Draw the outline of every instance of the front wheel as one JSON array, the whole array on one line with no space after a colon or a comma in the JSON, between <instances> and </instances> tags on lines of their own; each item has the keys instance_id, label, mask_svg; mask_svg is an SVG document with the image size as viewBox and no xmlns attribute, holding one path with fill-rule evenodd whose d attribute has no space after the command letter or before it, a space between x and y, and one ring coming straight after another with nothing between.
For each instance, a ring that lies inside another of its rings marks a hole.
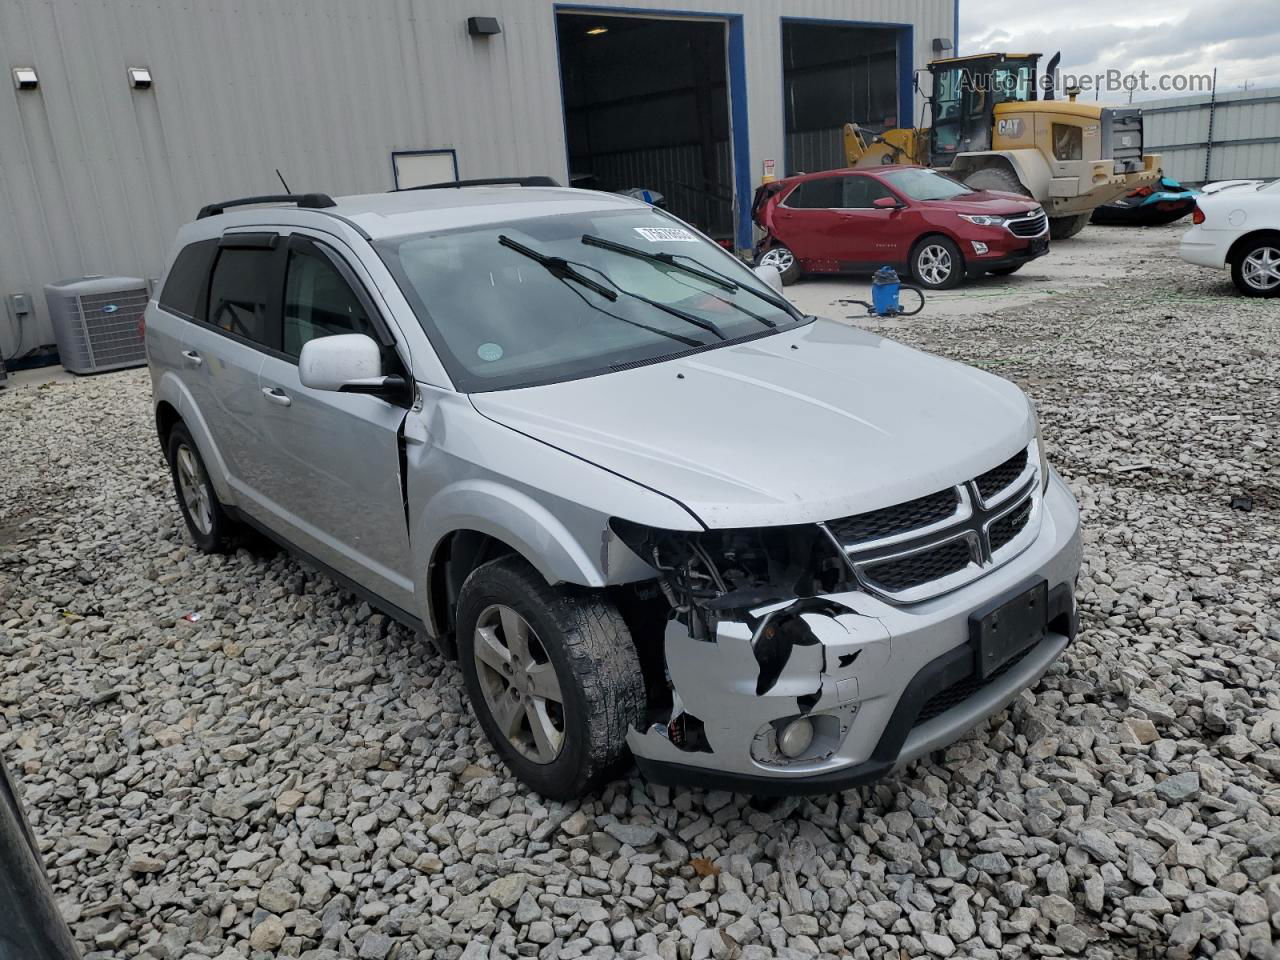
<instances>
[{"instance_id":1,"label":"front wheel","mask_svg":"<svg viewBox=\"0 0 1280 960\"><path fill-rule=\"evenodd\" d=\"M643 675L631 636L619 612L599 593L571 587L553 587L521 557L506 556L484 564L471 573L460 591L457 622L459 661L472 708L486 736L508 768L529 787L550 799L567 800L582 796L610 773L626 753L626 735L632 725L642 730L646 705Z\"/></svg>"},{"instance_id":2,"label":"front wheel","mask_svg":"<svg viewBox=\"0 0 1280 960\"><path fill-rule=\"evenodd\" d=\"M1084 213L1079 215L1050 218L1049 223L1051 240L1063 240L1077 235L1088 223L1092 213Z\"/></svg>"},{"instance_id":3,"label":"front wheel","mask_svg":"<svg viewBox=\"0 0 1280 960\"><path fill-rule=\"evenodd\" d=\"M802 272L798 261L793 252L787 247L780 245L776 245L763 252L758 261L758 265L765 265L774 266L779 272L784 285L789 285L797 281L800 277Z\"/></svg>"},{"instance_id":4,"label":"front wheel","mask_svg":"<svg viewBox=\"0 0 1280 960\"><path fill-rule=\"evenodd\" d=\"M1280 240L1267 239L1254 242L1240 252L1231 265L1233 282L1241 293L1250 297L1280 297Z\"/></svg>"},{"instance_id":5,"label":"front wheel","mask_svg":"<svg viewBox=\"0 0 1280 960\"><path fill-rule=\"evenodd\" d=\"M925 288L934 290L954 288L963 280L964 266L959 249L951 240L941 236L930 236L920 241L913 250L911 258L911 271L917 282Z\"/></svg>"}]
</instances>

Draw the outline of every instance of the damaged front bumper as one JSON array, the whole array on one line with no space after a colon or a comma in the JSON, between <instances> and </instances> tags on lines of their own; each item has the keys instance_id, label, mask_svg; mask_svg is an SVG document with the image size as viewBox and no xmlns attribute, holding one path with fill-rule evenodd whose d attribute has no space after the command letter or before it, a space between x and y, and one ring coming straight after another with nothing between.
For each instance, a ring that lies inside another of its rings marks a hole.
<instances>
[{"instance_id":1,"label":"damaged front bumper","mask_svg":"<svg viewBox=\"0 0 1280 960\"><path fill-rule=\"evenodd\" d=\"M960 589L919 603L895 604L858 590L760 606L741 620L721 620L712 638L695 639L678 619L668 623L665 639L666 664L676 701L670 721L631 731L627 741L643 774L654 782L691 784L763 795L831 793L879 779L894 768L955 741L1037 681L1074 637L1077 625L1073 591L1081 554L1077 505L1061 480L1054 474L1044 495L1041 525L1036 539L1019 556ZM980 680L971 639L971 616L1041 580L1047 585L1049 628L1042 640L1014 655L998 669ZM768 655L761 655L760 639L772 624L779 631ZM806 736L795 737L790 725L807 719ZM686 717L697 723L697 737L687 737Z\"/></svg>"}]
</instances>

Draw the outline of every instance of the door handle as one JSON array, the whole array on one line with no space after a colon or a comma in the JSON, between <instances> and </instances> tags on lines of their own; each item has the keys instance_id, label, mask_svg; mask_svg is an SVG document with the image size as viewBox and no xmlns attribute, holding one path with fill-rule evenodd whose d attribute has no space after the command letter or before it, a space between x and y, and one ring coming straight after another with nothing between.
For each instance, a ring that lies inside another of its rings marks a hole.
<instances>
[{"instance_id":1,"label":"door handle","mask_svg":"<svg viewBox=\"0 0 1280 960\"><path fill-rule=\"evenodd\" d=\"M194 367L198 367L202 365L203 361L197 352L193 350L186 350L181 352L188 365Z\"/></svg>"},{"instance_id":2,"label":"door handle","mask_svg":"<svg viewBox=\"0 0 1280 960\"><path fill-rule=\"evenodd\" d=\"M261 390L264 396L271 402L286 407L291 405L291 398L281 389L277 387L262 387Z\"/></svg>"}]
</instances>

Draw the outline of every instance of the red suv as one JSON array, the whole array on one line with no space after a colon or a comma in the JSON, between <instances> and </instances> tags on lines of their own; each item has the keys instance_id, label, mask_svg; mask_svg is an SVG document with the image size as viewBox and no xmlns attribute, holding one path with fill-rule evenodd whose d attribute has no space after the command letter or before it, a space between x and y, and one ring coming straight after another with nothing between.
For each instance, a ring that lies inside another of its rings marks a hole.
<instances>
[{"instance_id":1,"label":"red suv","mask_svg":"<svg viewBox=\"0 0 1280 960\"><path fill-rule=\"evenodd\" d=\"M752 218L767 234L757 248L757 262L777 266L787 284L804 274L870 272L885 264L910 273L923 288L944 289L985 273L1007 275L1049 250L1049 222L1038 202L1016 194L974 189L933 170L911 165L887 165L871 170L839 170L792 177L765 184L756 192Z\"/></svg>"}]
</instances>

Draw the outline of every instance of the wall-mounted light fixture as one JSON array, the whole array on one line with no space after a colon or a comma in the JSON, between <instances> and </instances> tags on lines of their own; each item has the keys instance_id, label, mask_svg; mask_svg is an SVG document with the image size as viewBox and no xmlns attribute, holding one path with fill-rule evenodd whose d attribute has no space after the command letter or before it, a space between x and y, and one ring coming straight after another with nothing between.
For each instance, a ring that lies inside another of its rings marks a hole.
<instances>
[{"instance_id":1,"label":"wall-mounted light fixture","mask_svg":"<svg viewBox=\"0 0 1280 960\"><path fill-rule=\"evenodd\" d=\"M953 45L951 40L946 38L934 38L932 41L932 49L935 54L939 54L947 52L953 49Z\"/></svg>"},{"instance_id":2,"label":"wall-mounted light fixture","mask_svg":"<svg viewBox=\"0 0 1280 960\"><path fill-rule=\"evenodd\" d=\"M608 32L608 28L603 26L595 26L586 30L586 35L591 36L598 36Z\"/></svg>"},{"instance_id":3,"label":"wall-mounted light fixture","mask_svg":"<svg viewBox=\"0 0 1280 960\"><path fill-rule=\"evenodd\" d=\"M473 37L488 37L501 33L501 25L496 17L473 16L468 18L467 27L469 35Z\"/></svg>"},{"instance_id":4,"label":"wall-mounted light fixture","mask_svg":"<svg viewBox=\"0 0 1280 960\"><path fill-rule=\"evenodd\" d=\"M130 87L134 89L148 89L152 87L153 82L150 70L146 67L128 67L127 72Z\"/></svg>"},{"instance_id":5,"label":"wall-mounted light fixture","mask_svg":"<svg viewBox=\"0 0 1280 960\"><path fill-rule=\"evenodd\" d=\"M15 88L19 90L33 90L38 88L39 84L38 76L34 67L26 66L21 66L12 68L12 74Z\"/></svg>"}]
</instances>

